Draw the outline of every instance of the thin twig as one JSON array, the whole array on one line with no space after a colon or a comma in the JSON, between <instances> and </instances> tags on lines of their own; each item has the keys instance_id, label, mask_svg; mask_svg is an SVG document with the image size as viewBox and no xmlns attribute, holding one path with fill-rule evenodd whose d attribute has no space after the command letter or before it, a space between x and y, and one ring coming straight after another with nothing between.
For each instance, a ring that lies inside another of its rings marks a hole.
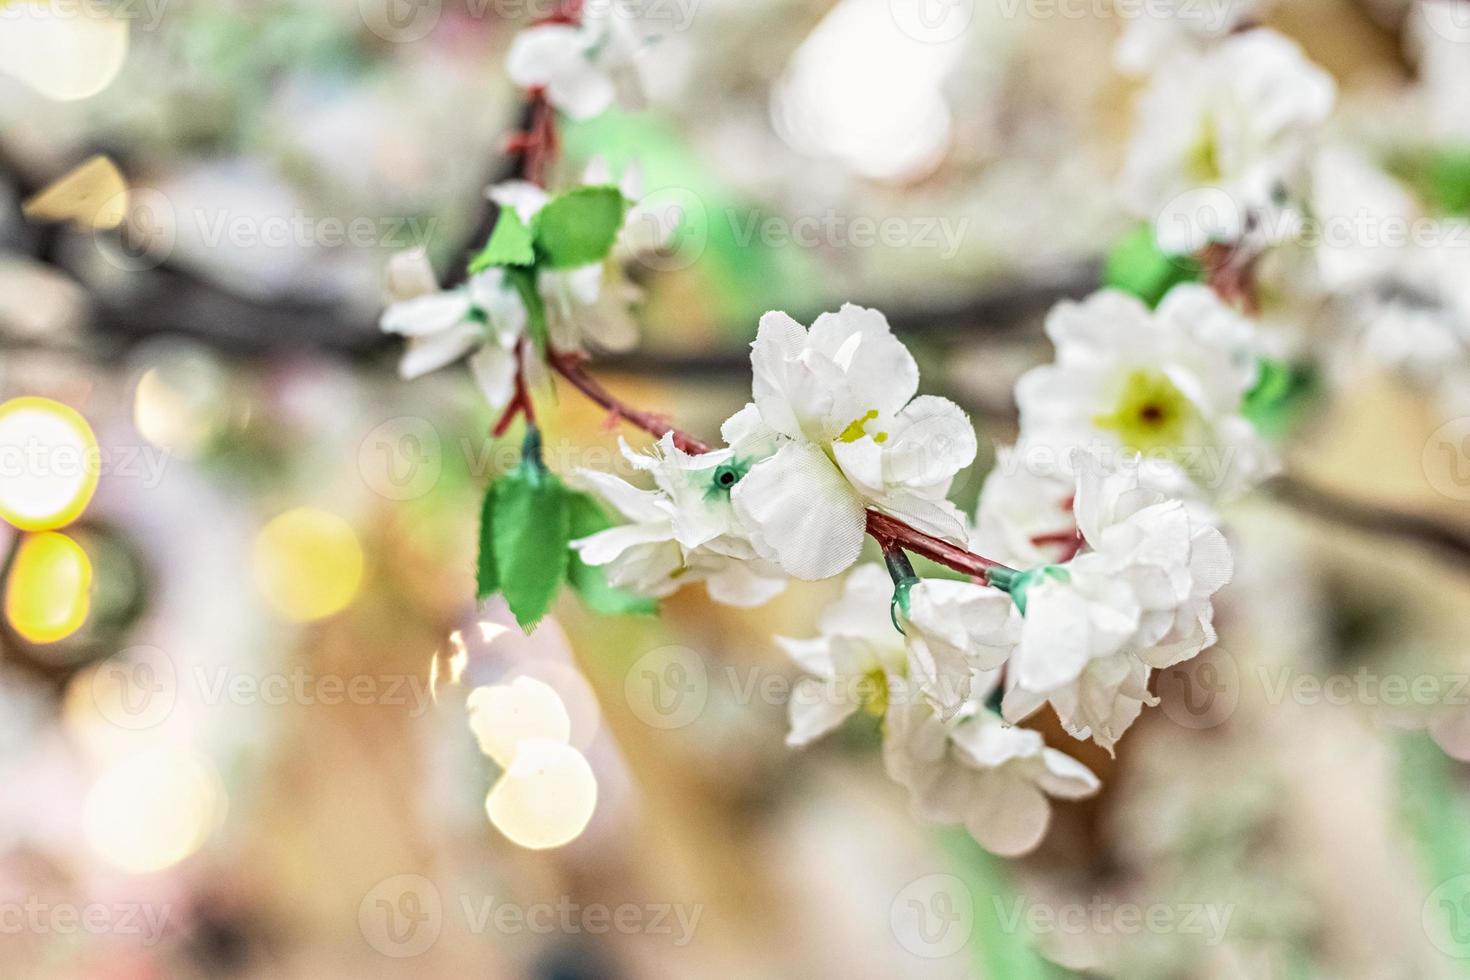
<instances>
[{"instance_id":1,"label":"thin twig","mask_svg":"<svg viewBox=\"0 0 1470 980\"><path fill-rule=\"evenodd\" d=\"M1463 564L1470 564L1470 532L1424 515L1399 510L1345 497L1295 476L1278 476L1263 486L1269 495L1303 513L1335 525L1351 528L1370 534L1402 539L1432 548Z\"/></svg>"}]
</instances>

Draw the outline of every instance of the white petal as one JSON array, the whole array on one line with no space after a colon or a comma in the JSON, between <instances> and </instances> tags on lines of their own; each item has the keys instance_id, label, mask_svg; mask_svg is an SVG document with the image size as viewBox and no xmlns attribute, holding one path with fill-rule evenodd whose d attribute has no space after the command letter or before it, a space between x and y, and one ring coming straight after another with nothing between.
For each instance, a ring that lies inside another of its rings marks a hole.
<instances>
[{"instance_id":1,"label":"white petal","mask_svg":"<svg viewBox=\"0 0 1470 980\"><path fill-rule=\"evenodd\" d=\"M723 604L743 608L757 607L766 603L784 590L786 582L783 578L762 576L754 571L748 562L731 560L720 571L708 576L705 581L707 591L712 599Z\"/></svg>"},{"instance_id":2,"label":"white petal","mask_svg":"<svg viewBox=\"0 0 1470 980\"><path fill-rule=\"evenodd\" d=\"M857 710L858 705L843 698L842 686L812 678L803 678L793 690L789 708L791 729L785 741L789 748L802 747L833 730Z\"/></svg>"},{"instance_id":3,"label":"white petal","mask_svg":"<svg viewBox=\"0 0 1470 980\"><path fill-rule=\"evenodd\" d=\"M512 180L493 185L486 193L488 198L500 206L513 208L521 219L528 225L549 199L549 194L542 187L529 181L519 180Z\"/></svg>"},{"instance_id":4,"label":"white petal","mask_svg":"<svg viewBox=\"0 0 1470 980\"><path fill-rule=\"evenodd\" d=\"M440 291L438 282L424 248L420 247L395 254L389 261L386 278L386 292L393 302L401 302Z\"/></svg>"},{"instance_id":5,"label":"white petal","mask_svg":"<svg viewBox=\"0 0 1470 980\"><path fill-rule=\"evenodd\" d=\"M894 336L884 315L879 311L846 303L837 313L823 313L813 324L811 331L811 346L837 362L846 374L853 391L861 394L865 407L877 409L881 416L894 416L912 399L918 388L919 378L917 365L907 348Z\"/></svg>"},{"instance_id":6,"label":"white petal","mask_svg":"<svg viewBox=\"0 0 1470 980\"><path fill-rule=\"evenodd\" d=\"M833 463L814 446L790 442L774 456L754 466L732 491L731 499L740 520L750 529L755 547L797 579L820 580L840 573L858 560L865 534L866 518L865 507Z\"/></svg>"},{"instance_id":7,"label":"white petal","mask_svg":"<svg viewBox=\"0 0 1470 980\"><path fill-rule=\"evenodd\" d=\"M564 71L549 81L547 88L548 96L554 104L574 120L586 120L598 116L611 106L616 96L616 87L609 76L589 62Z\"/></svg>"},{"instance_id":8,"label":"white petal","mask_svg":"<svg viewBox=\"0 0 1470 980\"><path fill-rule=\"evenodd\" d=\"M667 524L631 524L610 528L587 537L570 542L570 546L577 550L583 562L593 566L605 565L618 559L629 549L639 545L664 543L672 541L672 532Z\"/></svg>"},{"instance_id":9,"label":"white petal","mask_svg":"<svg viewBox=\"0 0 1470 980\"><path fill-rule=\"evenodd\" d=\"M491 408L498 411L508 405L515 391L515 380L517 369L517 359L514 353L493 344L487 344L469 358L469 367L481 391Z\"/></svg>"},{"instance_id":10,"label":"white petal","mask_svg":"<svg viewBox=\"0 0 1470 980\"><path fill-rule=\"evenodd\" d=\"M546 85L554 77L576 62L584 59L585 40L580 29L569 25L551 24L528 28L517 35L507 55L506 66L509 77L518 86L528 88Z\"/></svg>"},{"instance_id":11,"label":"white petal","mask_svg":"<svg viewBox=\"0 0 1470 980\"><path fill-rule=\"evenodd\" d=\"M419 337L451 330L465 322L471 306L468 296L460 289L444 292L435 292L391 305L384 312L380 321L381 329L387 332L410 337Z\"/></svg>"},{"instance_id":12,"label":"white petal","mask_svg":"<svg viewBox=\"0 0 1470 980\"><path fill-rule=\"evenodd\" d=\"M983 775L973 790L965 825L973 837L986 849L1001 856L1017 856L1033 850L1044 837L1050 820L1050 805L1043 793L1033 784L1006 772L992 772Z\"/></svg>"},{"instance_id":13,"label":"white petal","mask_svg":"<svg viewBox=\"0 0 1470 980\"><path fill-rule=\"evenodd\" d=\"M975 433L966 414L949 399L932 396L920 396L908 404L898 415L893 429L884 445L883 471L887 482L919 489L946 484L959 471L973 462L978 448Z\"/></svg>"},{"instance_id":14,"label":"white petal","mask_svg":"<svg viewBox=\"0 0 1470 980\"><path fill-rule=\"evenodd\" d=\"M669 536L672 540L673 533L667 510L662 505L659 493L638 488L611 474L600 470L581 468L577 470L578 481L596 493L628 519L640 523L662 523L669 526Z\"/></svg>"},{"instance_id":15,"label":"white petal","mask_svg":"<svg viewBox=\"0 0 1470 980\"><path fill-rule=\"evenodd\" d=\"M455 362L480 345L483 339L483 332L477 324L466 323L452 330L410 339L400 360L399 369L401 377L411 380Z\"/></svg>"}]
</instances>

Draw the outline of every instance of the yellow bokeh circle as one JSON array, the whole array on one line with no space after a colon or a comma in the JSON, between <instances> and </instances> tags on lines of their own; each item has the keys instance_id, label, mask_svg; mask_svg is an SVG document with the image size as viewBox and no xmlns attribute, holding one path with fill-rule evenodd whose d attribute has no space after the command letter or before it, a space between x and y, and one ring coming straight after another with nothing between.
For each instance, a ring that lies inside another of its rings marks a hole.
<instances>
[{"instance_id":1,"label":"yellow bokeh circle","mask_svg":"<svg viewBox=\"0 0 1470 980\"><path fill-rule=\"evenodd\" d=\"M19 546L6 583L5 615L12 628L30 643L43 644L58 642L76 632L84 623L90 610L93 573L91 562L85 551L72 539L61 533L49 532L24 538Z\"/></svg>"},{"instance_id":2,"label":"yellow bokeh circle","mask_svg":"<svg viewBox=\"0 0 1470 980\"><path fill-rule=\"evenodd\" d=\"M257 535L254 550L254 575L257 586L268 603L286 618L299 622L309 622L330 616L349 605L358 593L364 573L364 555L356 534L347 522L334 514L313 507L299 507L281 514L269 522Z\"/></svg>"}]
</instances>

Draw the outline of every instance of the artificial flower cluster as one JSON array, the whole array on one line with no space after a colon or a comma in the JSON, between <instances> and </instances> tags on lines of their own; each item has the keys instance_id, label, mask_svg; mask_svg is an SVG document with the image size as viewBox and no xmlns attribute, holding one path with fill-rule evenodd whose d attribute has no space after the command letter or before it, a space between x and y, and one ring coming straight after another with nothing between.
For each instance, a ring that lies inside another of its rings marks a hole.
<instances>
[{"instance_id":1,"label":"artificial flower cluster","mask_svg":"<svg viewBox=\"0 0 1470 980\"><path fill-rule=\"evenodd\" d=\"M820 615L815 638L778 640L807 676L792 693L789 744L803 747L861 713L881 719L885 767L922 817L963 826L996 853L1020 854L1040 842L1051 815L1048 797L1079 798L1099 788L1093 772L1020 723L1048 706L1070 736L1110 751L1153 697L1151 674L1190 659L1215 642L1213 598L1231 577L1232 561L1213 509L1273 473L1275 462L1243 410L1259 378L1260 341L1240 299L1188 280L1144 298L1110 288L1054 309L1045 324L1056 358L1018 379L1019 435L986 479L973 519L949 499L955 478L978 454L973 423L951 400L919 393L918 365L879 311L849 304L805 326L781 311L764 315L751 346L751 401L722 424L723 445L707 448L648 414L618 406L579 369L586 349L622 349L636 342L623 263L641 248L660 247L678 220L636 204L637 186L596 168L581 187L557 196L526 180L490 188L500 217L466 284L440 290L421 254L396 259L383 329L409 338L402 373L411 377L465 357L503 422L523 413L528 432L522 465L489 488L481 531L480 594L501 593L523 626L539 620L564 581L596 608L627 610L697 582L724 604L760 606L795 580L844 579L841 597ZM1234 224L1189 216L1177 250L1259 248L1247 234L1296 212L1314 132L1332 105L1333 85L1281 36L1255 28L1223 37L1191 30L1177 55L1142 58L1155 72L1126 179L1137 190L1175 196L1212 188L1241 203ZM658 437L647 451L622 450L637 482L587 468L561 479L545 467L527 392L549 367L593 398ZM628 62L609 24L574 18L535 25L515 42L511 76L568 115L581 119L608 108L617 87L604 69ZM1152 200L1160 244L1171 244L1164 220L1183 206ZM962 573L916 574L909 551ZM884 564L861 562L867 537L877 540ZM622 519L610 522L593 497Z\"/></svg>"}]
</instances>

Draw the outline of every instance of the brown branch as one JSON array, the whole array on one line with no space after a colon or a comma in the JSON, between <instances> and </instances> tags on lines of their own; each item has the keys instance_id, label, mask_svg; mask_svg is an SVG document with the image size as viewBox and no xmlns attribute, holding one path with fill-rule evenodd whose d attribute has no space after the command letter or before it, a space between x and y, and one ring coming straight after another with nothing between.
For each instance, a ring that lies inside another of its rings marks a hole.
<instances>
[{"instance_id":1,"label":"brown branch","mask_svg":"<svg viewBox=\"0 0 1470 980\"><path fill-rule=\"evenodd\" d=\"M548 351L548 360L553 369L593 402L608 410L615 419L624 421L658 438L671 433L677 447L693 455L708 452L711 448L707 443L669 424L663 416L631 407L615 396L584 370L584 356L567 352ZM866 531L885 549L896 546L986 582L991 568L1005 567L996 562L912 527L895 517L870 508L867 512Z\"/></svg>"},{"instance_id":2,"label":"brown branch","mask_svg":"<svg viewBox=\"0 0 1470 980\"><path fill-rule=\"evenodd\" d=\"M1300 512L1329 523L1374 535L1398 538L1429 547L1463 564L1470 565L1470 532L1424 515L1406 512L1342 496L1297 477L1278 476L1263 486L1269 495Z\"/></svg>"}]
</instances>

